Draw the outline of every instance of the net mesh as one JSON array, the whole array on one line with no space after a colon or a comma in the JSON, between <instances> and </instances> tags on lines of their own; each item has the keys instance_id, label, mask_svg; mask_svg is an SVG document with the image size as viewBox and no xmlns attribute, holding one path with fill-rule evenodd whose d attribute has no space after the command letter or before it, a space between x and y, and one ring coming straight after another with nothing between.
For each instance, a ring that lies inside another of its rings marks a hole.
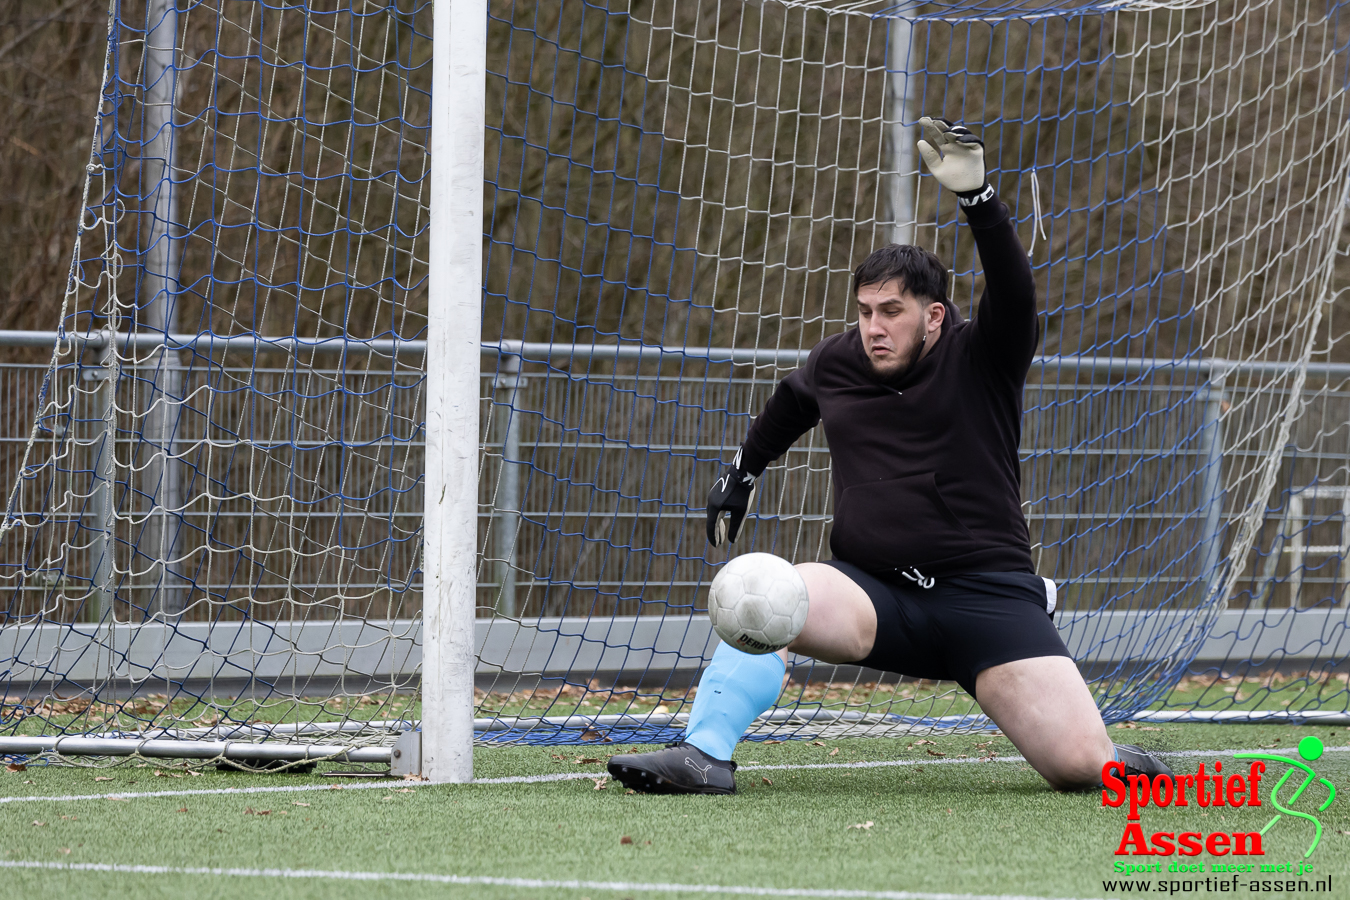
<instances>
[{"instance_id":1,"label":"net mesh","mask_svg":"<svg viewBox=\"0 0 1350 900\"><path fill-rule=\"evenodd\" d=\"M1025 393L1023 492L1038 573L1058 582L1058 623L1110 722L1153 712L1347 711L1345 604L1350 586L1350 352L1343 340L1347 168L1346 25L1336 2L878 4L746 2L493 2L487 24L477 731L487 741L637 740L676 737L714 640L704 612L706 585L726 556L704 543L704 494L776 384L819 340L852 324L849 273L872 248L896 239L930 248L951 268L953 300L969 315L984 283L972 242L950 198L917 165L914 124L925 113L965 122L984 136L991 176L1031 250L1046 335ZM5 733L175 735L380 745L419 717L422 499L431 6L428 2L112 4L106 73L69 291L50 366L6 366L8 498L0 546ZM778 704L751 736L878 734L937 727L982 728L971 698L950 687L798 660ZM738 553L760 549L800 562L827 557L831 502L828 446L816 430L767 471Z\"/></svg>"}]
</instances>

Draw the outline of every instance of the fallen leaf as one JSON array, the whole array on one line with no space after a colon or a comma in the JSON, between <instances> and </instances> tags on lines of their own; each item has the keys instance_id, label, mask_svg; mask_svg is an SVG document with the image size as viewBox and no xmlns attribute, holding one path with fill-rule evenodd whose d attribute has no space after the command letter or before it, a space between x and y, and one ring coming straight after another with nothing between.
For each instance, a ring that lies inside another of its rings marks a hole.
<instances>
[{"instance_id":1,"label":"fallen leaf","mask_svg":"<svg viewBox=\"0 0 1350 900\"><path fill-rule=\"evenodd\" d=\"M1163 730L1159 727L1145 726L1141 726L1140 730L1149 731L1160 732Z\"/></svg>"},{"instance_id":2,"label":"fallen leaf","mask_svg":"<svg viewBox=\"0 0 1350 900\"><path fill-rule=\"evenodd\" d=\"M837 755L839 752L839 748L835 747L830 751L831 752L827 755L832 757Z\"/></svg>"},{"instance_id":3,"label":"fallen leaf","mask_svg":"<svg viewBox=\"0 0 1350 900\"><path fill-rule=\"evenodd\" d=\"M114 795L109 795L104 798L111 801L127 802L127 798L122 796Z\"/></svg>"},{"instance_id":4,"label":"fallen leaf","mask_svg":"<svg viewBox=\"0 0 1350 900\"><path fill-rule=\"evenodd\" d=\"M594 729L588 729L581 734L581 740L586 741L595 741L612 742L612 739L604 735L600 732Z\"/></svg>"},{"instance_id":5,"label":"fallen leaf","mask_svg":"<svg viewBox=\"0 0 1350 900\"><path fill-rule=\"evenodd\" d=\"M182 807L177 810L178 812L183 813L188 812L188 808L186 807Z\"/></svg>"},{"instance_id":6,"label":"fallen leaf","mask_svg":"<svg viewBox=\"0 0 1350 900\"><path fill-rule=\"evenodd\" d=\"M187 770L187 774L194 777L201 777L203 773L192 769Z\"/></svg>"},{"instance_id":7,"label":"fallen leaf","mask_svg":"<svg viewBox=\"0 0 1350 900\"><path fill-rule=\"evenodd\" d=\"M310 807L311 805L310 803L298 801L293 801L292 804L293 805L301 807Z\"/></svg>"},{"instance_id":8,"label":"fallen leaf","mask_svg":"<svg viewBox=\"0 0 1350 900\"><path fill-rule=\"evenodd\" d=\"M825 746L827 745L823 742L819 741L813 741L810 743L814 746Z\"/></svg>"},{"instance_id":9,"label":"fallen leaf","mask_svg":"<svg viewBox=\"0 0 1350 900\"><path fill-rule=\"evenodd\" d=\"M114 780L110 777L102 776L97 776L94 778L95 782L101 782L110 781Z\"/></svg>"},{"instance_id":10,"label":"fallen leaf","mask_svg":"<svg viewBox=\"0 0 1350 900\"><path fill-rule=\"evenodd\" d=\"M928 754L935 757L944 757L947 755L942 752L930 749L926 750L927 755Z\"/></svg>"},{"instance_id":11,"label":"fallen leaf","mask_svg":"<svg viewBox=\"0 0 1350 900\"><path fill-rule=\"evenodd\" d=\"M16 763L8 763L5 769L9 772L14 773L26 771L26 764Z\"/></svg>"},{"instance_id":12,"label":"fallen leaf","mask_svg":"<svg viewBox=\"0 0 1350 900\"><path fill-rule=\"evenodd\" d=\"M948 808L947 811L949 814L953 813L953 809L952 808Z\"/></svg>"},{"instance_id":13,"label":"fallen leaf","mask_svg":"<svg viewBox=\"0 0 1350 900\"><path fill-rule=\"evenodd\" d=\"M61 847L63 848L59 848L59 851L64 854L68 855L72 852L70 848Z\"/></svg>"},{"instance_id":14,"label":"fallen leaf","mask_svg":"<svg viewBox=\"0 0 1350 900\"><path fill-rule=\"evenodd\" d=\"M577 764L585 765L586 764L593 764L602 762L601 758L594 758L578 757L573 761Z\"/></svg>"},{"instance_id":15,"label":"fallen leaf","mask_svg":"<svg viewBox=\"0 0 1350 900\"><path fill-rule=\"evenodd\" d=\"M859 823L848 826L851 829L868 830L874 825L874 821L868 821L864 823Z\"/></svg>"},{"instance_id":16,"label":"fallen leaf","mask_svg":"<svg viewBox=\"0 0 1350 900\"><path fill-rule=\"evenodd\" d=\"M405 788L395 789L395 793L413 793L415 789Z\"/></svg>"},{"instance_id":17,"label":"fallen leaf","mask_svg":"<svg viewBox=\"0 0 1350 900\"><path fill-rule=\"evenodd\" d=\"M770 739L762 742L762 743L767 744L780 744L784 742L784 741L776 739Z\"/></svg>"},{"instance_id":18,"label":"fallen leaf","mask_svg":"<svg viewBox=\"0 0 1350 900\"><path fill-rule=\"evenodd\" d=\"M26 780L21 783L25 784L35 784L35 781L30 780Z\"/></svg>"},{"instance_id":19,"label":"fallen leaf","mask_svg":"<svg viewBox=\"0 0 1350 900\"><path fill-rule=\"evenodd\" d=\"M78 820L76 816L71 815L71 816L62 815L61 818L63 820Z\"/></svg>"},{"instance_id":20,"label":"fallen leaf","mask_svg":"<svg viewBox=\"0 0 1350 900\"><path fill-rule=\"evenodd\" d=\"M919 740L914 743L919 746L926 745L936 745L935 741L924 739Z\"/></svg>"},{"instance_id":21,"label":"fallen leaf","mask_svg":"<svg viewBox=\"0 0 1350 900\"><path fill-rule=\"evenodd\" d=\"M608 775L594 780L595 785L594 790L605 790L608 786Z\"/></svg>"},{"instance_id":22,"label":"fallen leaf","mask_svg":"<svg viewBox=\"0 0 1350 900\"><path fill-rule=\"evenodd\" d=\"M44 822L35 820L32 823L33 826L38 827L43 827L48 823Z\"/></svg>"},{"instance_id":23,"label":"fallen leaf","mask_svg":"<svg viewBox=\"0 0 1350 900\"><path fill-rule=\"evenodd\" d=\"M626 835L621 837L620 841L621 845L630 845L633 843L633 839L629 836Z\"/></svg>"},{"instance_id":24,"label":"fallen leaf","mask_svg":"<svg viewBox=\"0 0 1350 900\"><path fill-rule=\"evenodd\" d=\"M247 807L244 811L244 815L252 815L263 816L271 814L271 810L255 810L251 807Z\"/></svg>"},{"instance_id":25,"label":"fallen leaf","mask_svg":"<svg viewBox=\"0 0 1350 900\"><path fill-rule=\"evenodd\" d=\"M761 780L763 784L767 785L771 785L774 783L767 777L761 776Z\"/></svg>"},{"instance_id":26,"label":"fallen leaf","mask_svg":"<svg viewBox=\"0 0 1350 900\"><path fill-rule=\"evenodd\" d=\"M154 777L168 777L166 773L165 773L160 770L154 770L153 773Z\"/></svg>"},{"instance_id":27,"label":"fallen leaf","mask_svg":"<svg viewBox=\"0 0 1350 900\"><path fill-rule=\"evenodd\" d=\"M1136 729L1140 727L1133 722L1127 722L1129 721L1117 723L1114 727L1117 729Z\"/></svg>"},{"instance_id":28,"label":"fallen leaf","mask_svg":"<svg viewBox=\"0 0 1350 900\"><path fill-rule=\"evenodd\" d=\"M987 741L982 743L978 743L974 745L977 749L981 749L986 748L992 745L994 741Z\"/></svg>"}]
</instances>

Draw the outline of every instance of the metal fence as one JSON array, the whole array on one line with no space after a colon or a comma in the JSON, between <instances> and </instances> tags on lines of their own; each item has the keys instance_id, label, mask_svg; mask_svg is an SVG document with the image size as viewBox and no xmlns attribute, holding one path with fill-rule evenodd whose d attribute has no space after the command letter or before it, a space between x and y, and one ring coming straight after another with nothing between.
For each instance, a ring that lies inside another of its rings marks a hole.
<instances>
[{"instance_id":1,"label":"metal fence","mask_svg":"<svg viewBox=\"0 0 1350 900\"><path fill-rule=\"evenodd\" d=\"M173 447L186 476L173 563L187 620L405 618L418 616L423 407L419 343L347 343L194 338L181 340L183 399ZM707 487L798 352L508 345L485 347L482 383L483 450L480 473L480 616L533 617L637 616L696 612L720 553L705 546L703 505ZM1273 390L1243 380L1264 368L1208 360L1038 359L1024 396L1023 493L1038 572L1059 581L1067 609L1182 609L1200 604L1224 562L1234 510L1227 493L1253 450L1223 427L1256 394ZM0 566L10 617L96 622L109 607L121 621L152 608L151 594L165 589L150 547L142 546L154 493L137 485L145 470L137 425L147 374L123 362L109 379L108 355L86 346L45 383L46 366L0 362L0 484L13 485L42 399L47 405L29 473L12 514L28 523L26 540L6 540ZM1340 603L1346 590L1349 430L1331 424L1350 422L1350 392L1338 388L1345 366L1315 367L1253 558L1229 561L1245 574L1229 607L1302 607ZM801 440L760 482L757 515L737 551L765 550L799 561L828 557L830 497L829 453L819 429ZM234 363L244 347L264 347L257 366ZM107 391L121 411L108 430ZM347 346L344 368L328 350ZM115 453L101 453L110 433Z\"/></svg>"}]
</instances>

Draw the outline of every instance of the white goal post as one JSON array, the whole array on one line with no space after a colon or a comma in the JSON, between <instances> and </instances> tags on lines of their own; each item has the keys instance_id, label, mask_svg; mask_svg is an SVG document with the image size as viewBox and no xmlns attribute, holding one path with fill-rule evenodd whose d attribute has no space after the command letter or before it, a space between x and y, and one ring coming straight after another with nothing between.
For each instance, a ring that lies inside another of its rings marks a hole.
<instances>
[{"instance_id":1,"label":"white goal post","mask_svg":"<svg viewBox=\"0 0 1350 900\"><path fill-rule=\"evenodd\" d=\"M433 781L472 782L475 656L474 627L477 589L480 362L483 202L483 131L486 73L486 0L456 0L435 8L431 132L431 238L429 272L426 432L426 478L423 499L423 642L420 774Z\"/></svg>"}]
</instances>

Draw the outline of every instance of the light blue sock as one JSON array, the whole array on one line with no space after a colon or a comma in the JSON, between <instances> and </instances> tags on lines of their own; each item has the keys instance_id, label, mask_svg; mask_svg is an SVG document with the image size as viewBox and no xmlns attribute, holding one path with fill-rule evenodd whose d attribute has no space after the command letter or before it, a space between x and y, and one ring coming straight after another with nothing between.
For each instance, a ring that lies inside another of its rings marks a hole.
<instances>
[{"instance_id":1,"label":"light blue sock","mask_svg":"<svg viewBox=\"0 0 1350 900\"><path fill-rule=\"evenodd\" d=\"M715 759L730 760L736 743L757 716L772 706L781 692L785 663L777 653L754 655L743 652L726 643L720 643L710 663L701 675L684 740Z\"/></svg>"}]
</instances>

